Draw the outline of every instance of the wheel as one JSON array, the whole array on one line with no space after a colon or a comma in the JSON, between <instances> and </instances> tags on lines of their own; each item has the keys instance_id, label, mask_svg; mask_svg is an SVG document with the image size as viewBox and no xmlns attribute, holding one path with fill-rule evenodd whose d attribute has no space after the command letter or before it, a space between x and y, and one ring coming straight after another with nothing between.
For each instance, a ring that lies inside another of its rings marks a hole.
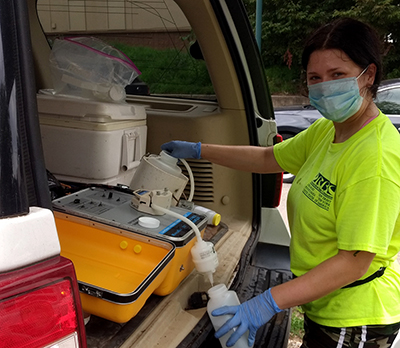
<instances>
[{"instance_id":1,"label":"wheel","mask_svg":"<svg viewBox=\"0 0 400 348\"><path fill-rule=\"evenodd\" d=\"M283 175L283 183L292 183L294 181L295 175L292 174L288 172L284 172ZM283 133L279 135L281 135L283 140L289 139L290 138L294 136L295 136L295 134L289 133Z\"/></svg>"}]
</instances>

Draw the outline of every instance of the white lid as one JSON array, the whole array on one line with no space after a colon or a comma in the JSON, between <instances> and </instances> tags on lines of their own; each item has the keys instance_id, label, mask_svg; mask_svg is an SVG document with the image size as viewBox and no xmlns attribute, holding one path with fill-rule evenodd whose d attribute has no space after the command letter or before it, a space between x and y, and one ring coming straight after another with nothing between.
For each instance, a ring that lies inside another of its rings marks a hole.
<instances>
[{"instance_id":1,"label":"white lid","mask_svg":"<svg viewBox=\"0 0 400 348\"><path fill-rule=\"evenodd\" d=\"M116 102L122 101L125 99L126 95L125 91L122 87L115 85L113 86L112 86L108 93L110 98L114 101L118 101Z\"/></svg>"},{"instance_id":2,"label":"white lid","mask_svg":"<svg viewBox=\"0 0 400 348\"><path fill-rule=\"evenodd\" d=\"M158 228L160 224L160 222L158 219L149 217L140 217L139 220L139 225L145 228Z\"/></svg>"},{"instance_id":3,"label":"white lid","mask_svg":"<svg viewBox=\"0 0 400 348\"><path fill-rule=\"evenodd\" d=\"M40 92L37 96L38 109L39 114L49 116L64 116L80 118L90 117L92 122L97 116L100 123L102 118L114 120L141 120L146 119L146 114L145 107L142 105L123 103L111 103L71 97L40 94Z\"/></svg>"}]
</instances>

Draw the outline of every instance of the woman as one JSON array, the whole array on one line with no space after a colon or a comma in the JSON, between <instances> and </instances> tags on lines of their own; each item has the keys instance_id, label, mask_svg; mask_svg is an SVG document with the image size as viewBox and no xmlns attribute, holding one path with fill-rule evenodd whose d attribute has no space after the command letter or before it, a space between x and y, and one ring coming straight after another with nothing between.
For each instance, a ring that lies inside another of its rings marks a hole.
<instances>
[{"instance_id":1,"label":"woman","mask_svg":"<svg viewBox=\"0 0 400 348\"><path fill-rule=\"evenodd\" d=\"M237 169L260 173L272 173L287 171L296 174L288 198L288 215L292 237L290 249L293 280L270 289L239 306L219 308L212 315L234 314L216 334L218 338L237 326L227 344L232 345L245 331L249 330L249 346L253 344L257 329L279 311L302 304L305 314L305 333L302 347L390 347L400 327L400 268L396 261L396 256L400 249L400 136L388 118L372 102L382 77L379 40L373 29L361 22L350 19L341 19L322 27L310 37L303 52L302 63L307 75L310 102L325 116L295 137L269 148L242 146L226 146L176 142L166 143L161 147L176 157L204 158L212 162Z\"/></svg>"}]
</instances>

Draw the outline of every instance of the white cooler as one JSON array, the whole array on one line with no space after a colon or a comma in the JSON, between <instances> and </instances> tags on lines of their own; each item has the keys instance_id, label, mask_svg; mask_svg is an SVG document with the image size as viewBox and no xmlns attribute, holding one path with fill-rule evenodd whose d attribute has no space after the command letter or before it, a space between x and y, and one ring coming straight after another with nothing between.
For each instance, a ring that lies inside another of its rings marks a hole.
<instances>
[{"instance_id":1,"label":"white cooler","mask_svg":"<svg viewBox=\"0 0 400 348\"><path fill-rule=\"evenodd\" d=\"M46 166L59 180L76 182L114 185L119 184L130 185L132 178L141 158L145 153L147 132L145 108L140 105L120 104L80 99L69 97L38 94L37 98L42 141Z\"/></svg>"}]
</instances>

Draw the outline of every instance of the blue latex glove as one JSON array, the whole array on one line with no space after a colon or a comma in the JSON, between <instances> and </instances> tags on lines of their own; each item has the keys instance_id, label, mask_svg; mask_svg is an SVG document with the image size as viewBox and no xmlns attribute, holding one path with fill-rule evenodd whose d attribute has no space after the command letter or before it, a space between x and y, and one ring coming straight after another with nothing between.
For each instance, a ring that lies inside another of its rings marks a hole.
<instances>
[{"instance_id":1,"label":"blue latex glove","mask_svg":"<svg viewBox=\"0 0 400 348\"><path fill-rule=\"evenodd\" d=\"M183 141L172 141L161 145L161 149L165 151L173 157L178 158L183 158L183 159L187 158L200 159L201 157L201 142L196 143Z\"/></svg>"},{"instance_id":2,"label":"blue latex glove","mask_svg":"<svg viewBox=\"0 0 400 348\"><path fill-rule=\"evenodd\" d=\"M215 338L220 338L232 329L236 327L236 331L231 335L227 342L227 346L229 347L233 346L244 333L249 330L248 344L250 348L254 344L257 330L266 323L277 313L282 311L275 302L271 294L270 288L267 291L237 306L226 306L215 309L212 313L213 316L226 315L233 315L233 317L226 322L215 334Z\"/></svg>"}]
</instances>

